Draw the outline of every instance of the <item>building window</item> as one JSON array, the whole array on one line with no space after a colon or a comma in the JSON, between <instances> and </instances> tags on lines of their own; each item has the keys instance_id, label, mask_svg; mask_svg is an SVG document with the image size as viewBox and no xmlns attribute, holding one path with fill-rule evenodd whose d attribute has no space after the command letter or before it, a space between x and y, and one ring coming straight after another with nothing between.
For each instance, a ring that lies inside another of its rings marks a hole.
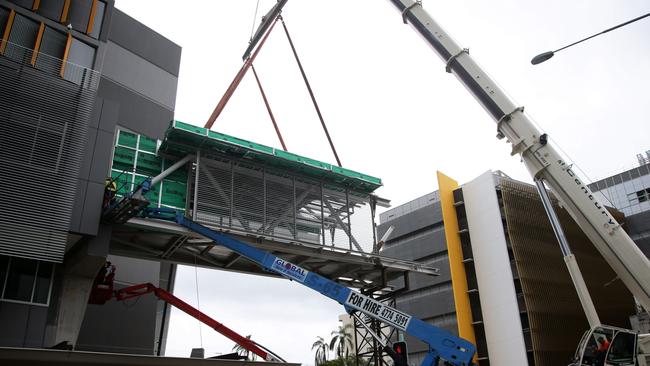
<instances>
[{"instance_id":1,"label":"building window","mask_svg":"<svg viewBox=\"0 0 650 366\"><path fill-rule=\"evenodd\" d=\"M95 0L76 0L71 2L70 7L68 19L69 24L71 24L73 29L83 33L86 33L92 7Z\"/></svg>"},{"instance_id":2,"label":"building window","mask_svg":"<svg viewBox=\"0 0 650 366\"><path fill-rule=\"evenodd\" d=\"M65 0L47 0L45 1L41 1L38 8L37 12L41 15L54 21L59 22L62 18L62 14L64 10Z\"/></svg>"},{"instance_id":3,"label":"building window","mask_svg":"<svg viewBox=\"0 0 650 366\"><path fill-rule=\"evenodd\" d=\"M627 195L630 204L638 204L642 202L645 202L650 201L650 188L647 188Z\"/></svg>"},{"instance_id":4,"label":"building window","mask_svg":"<svg viewBox=\"0 0 650 366\"><path fill-rule=\"evenodd\" d=\"M66 61L67 63L63 74L64 79L71 81L77 84L81 84L84 80L92 75L87 75L87 69L92 69L95 57L95 49L85 43L73 38L71 41L70 47Z\"/></svg>"},{"instance_id":5,"label":"building window","mask_svg":"<svg viewBox=\"0 0 650 366\"><path fill-rule=\"evenodd\" d=\"M17 5L28 9L32 9L33 4L33 0L10 0L9 2L13 3Z\"/></svg>"},{"instance_id":6,"label":"building window","mask_svg":"<svg viewBox=\"0 0 650 366\"><path fill-rule=\"evenodd\" d=\"M49 262L40 261L16 257L0 256L0 282L2 298L3 300L24 302L29 303L47 305L49 301L54 265Z\"/></svg>"},{"instance_id":7,"label":"building window","mask_svg":"<svg viewBox=\"0 0 650 366\"><path fill-rule=\"evenodd\" d=\"M106 5L103 1L97 1L96 6L95 12L95 16L90 21L88 27L89 30L88 33L92 38L98 39L101 31Z\"/></svg>"},{"instance_id":8,"label":"building window","mask_svg":"<svg viewBox=\"0 0 650 366\"><path fill-rule=\"evenodd\" d=\"M42 38L39 51L40 51L36 63L36 67L41 70L53 75L59 75L61 64L61 60L63 57L67 39L66 35L49 27L46 27Z\"/></svg>"},{"instance_id":9,"label":"building window","mask_svg":"<svg viewBox=\"0 0 650 366\"><path fill-rule=\"evenodd\" d=\"M7 9L0 7L0 38L3 35L6 27L10 12Z\"/></svg>"},{"instance_id":10,"label":"building window","mask_svg":"<svg viewBox=\"0 0 650 366\"><path fill-rule=\"evenodd\" d=\"M32 54L32 50L35 44L39 28L39 24L23 16L16 14L8 40L9 43L5 51L5 56L19 62L26 63L31 59Z\"/></svg>"}]
</instances>

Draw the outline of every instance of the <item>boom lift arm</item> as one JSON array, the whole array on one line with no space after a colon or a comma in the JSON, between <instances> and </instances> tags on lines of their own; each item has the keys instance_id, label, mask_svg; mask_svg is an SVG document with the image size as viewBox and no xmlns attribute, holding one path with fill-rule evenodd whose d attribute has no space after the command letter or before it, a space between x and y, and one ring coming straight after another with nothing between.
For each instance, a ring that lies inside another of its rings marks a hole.
<instances>
[{"instance_id":1,"label":"boom lift arm","mask_svg":"<svg viewBox=\"0 0 650 366\"><path fill-rule=\"evenodd\" d=\"M152 218L173 221L212 240L216 243L225 247L251 260L270 272L276 273L310 288L342 304L349 313L359 312L405 332L425 342L429 347L429 351L421 366L440 366L444 365L459 366L467 366L472 365L472 358L475 352L475 346L469 342L450 333L359 293L315 273L311 272L274 255L237 240L220 232L215 231L184 217L183 213L164 208L148 208L143 211L144 216Z\"/></svg>"},{"instance_id":2,"label":"boom lift arm","mask_svg":"<svg viewBox=\"0 0 650 366\"><path fill-rule=\"evenodd\" d=\"M252 340L242 336L216 320L175 296L171 293L150 283L139 284L127 287L117 290L112 291L112 280L107 291L96 291L94 288L95 296L91 296L90 303L97 304L102 304L114 297L118 301L122 301L152 293L159 299L179 309L215 330L254 354L267 361L278 362L286 362L283 359L269 351Z\"/></svg>"},{"instance_id":3,"label":"boom lift arm","mask_svg":"<svg viewBox=\"0 0 650 366\"><path fill-rule=\"evenodd\" d=\"M471 57L468 49L461 48L446 32L422 7L421 1L405 0L389 0L402 14L403 21L410 24L438 54L446 64L446 71L455 75L463 85L467 88L497 123L497 138L505 138L512 144L512 155L519 154L533 178L546 183L556 195L563 206L582 229L600 253L643 307L650 312L650 262L587 186L576 174L569 163L548 143L548 136L537 129L521 107L514 104L505 93Z\"/></svg>"}]
</instances>

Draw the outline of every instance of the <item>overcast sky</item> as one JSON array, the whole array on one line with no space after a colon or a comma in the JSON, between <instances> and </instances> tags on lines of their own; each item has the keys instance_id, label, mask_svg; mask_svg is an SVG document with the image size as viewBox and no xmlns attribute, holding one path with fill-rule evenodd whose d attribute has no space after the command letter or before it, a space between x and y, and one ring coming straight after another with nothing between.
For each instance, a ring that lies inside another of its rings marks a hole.
<instances>
[{"instance_id":1,"label":"overcast sky","mask_svg":"<svg viewBox=\"0 0 650 366\"><path fill-rule=\"evenodd\" d=\"M344 167L382 178L384 185L377 193L398 205L437 189L436 169L464 183L489 169L501 170L516 179L531 181L518 157L509 157L510 145L495 139L496 124L452 75L445 72L441 60L400 17L388 0L290 0L283 13ZM650 149L650 107L648 88L650 81L650 19L646 19L558 53L553 59L534 67L529 60L536 54L559 47L650 11L648 0L523 1L519 0L466 1L424 1L424 7L491 75L528 112L589 178L596 180L636 165L635 154ZM176 119L202 126L241 65L241 57L249 39L257 0L207 1L116 0L117 7L183 47L176 107ZM314 363L310 346L318 334L326 338L337 325L336 315L344 308L290 282L199 269L200 308L243 334L248 334L292 362ZM282 29L278 24L255 64L290 152L335 163ZM213 129L257 142L280 147L253 77L248 74ZM173 312L167 354L184 355L199 344L197 323ZM196 301L194 268L180 268L176 292L183 299ZM232 343L203 328L203 345L209 354L231 351ZM276 0L260 0L260 17Z\"/></svg>"}]
</instances>

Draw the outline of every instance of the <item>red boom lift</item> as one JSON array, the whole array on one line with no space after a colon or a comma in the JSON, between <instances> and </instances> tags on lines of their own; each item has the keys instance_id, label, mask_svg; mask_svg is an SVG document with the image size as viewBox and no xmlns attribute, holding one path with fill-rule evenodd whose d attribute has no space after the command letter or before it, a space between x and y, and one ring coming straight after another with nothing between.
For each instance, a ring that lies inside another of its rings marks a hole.
<instances>
[{"instance_id":1,"label":"red boom lift","mask_svg":"<svg viewBox=\"0 0 650 366\"><path fill-rule=\"evenodd\" d=\"M278 362L286 362L282 358L250 339L242 336L224 325L165 290L157 287L150 283L139 284L123 288L115 291L113 281L115 273L115 266L107 262L98 275L95 281L89 300L89 304L95 304L102 305L113 298L117 301L121 301L152 293L159 299L179 309L215 330L254 354L267 361Z\"/></svg>"}]
</instances>

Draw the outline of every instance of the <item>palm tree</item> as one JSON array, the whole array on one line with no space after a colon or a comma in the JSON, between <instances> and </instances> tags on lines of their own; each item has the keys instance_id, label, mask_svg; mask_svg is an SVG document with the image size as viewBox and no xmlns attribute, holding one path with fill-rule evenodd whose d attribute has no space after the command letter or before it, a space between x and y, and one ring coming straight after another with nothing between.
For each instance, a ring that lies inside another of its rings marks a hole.
<instances>
[{"instance_id":1,"label":"palm tree","mask_svg":"<svg viewBox=\"0 0 650 366\"><path fill-rule=\"evenodd\" d=\"M232 350L239 354L239 355L244 356L249 360L253 361L256 359L256 355L252 353L241 345L239 344L235 344L235 346L233 346ZM251 335L247 335L246 338L250 340L251 339Z\"/></svg>"},{"instance_id":2,"label":"palm tree","mask_svg":"<svg viewBox=\"0 0 650 366\"><path fill-rule=\"evenodd\" d=\"M352 349L352 331L351 333L352 324L349 323L344 326L339 326L338 330L331 332L332 338L329 346L330 350L334 351L338 358L343 358L348 359L350 349Z\"/></svg>"},{"instance_id":3,"label":"palm tree","mask_svg":"<svg viewBox=\"0 0 650 366\"><path fill-rule=\"evenodd\" d=\"M328 353L328 345L326 341L322 337L318 336L316 341L313 344L311 349L316 350L315 357L314 361L316 366L317 366L327 361Z\"/></svg>"}]
</instances>

